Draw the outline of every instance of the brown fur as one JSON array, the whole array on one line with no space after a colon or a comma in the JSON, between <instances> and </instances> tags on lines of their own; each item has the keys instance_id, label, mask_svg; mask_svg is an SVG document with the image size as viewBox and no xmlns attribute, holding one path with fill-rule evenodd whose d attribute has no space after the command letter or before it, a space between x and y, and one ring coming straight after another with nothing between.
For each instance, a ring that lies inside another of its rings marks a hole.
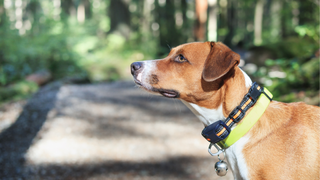
<instances>
[{"instance_id":1,"label":"brown fur","mask_svg":"<svg viewBox=\"0 0 320 180\"><path fill-rule=\"evenodd\" d=\"M240 56L236 53L235 53L230 49L226 46L221 43L218 43L210 42L211 50L204 65L203 75L203 79L206 81L211 82L216 80L223 76L231 70L235 65L239 64L240 60Z\"/></svg>"},{"instance_id":2,"label":"brown fur","mask_svg":"<svg viewBox=\"0 0 320 180\"><path fill-rule=\"evenodd\" d=\"M264 114L249 132L250 137L250 141L245 147L243 151L248 166L251 174L249 179L299 179L314 180L319 179L320 175L319 141L320 111L318 107L307 105L303 103L291 103L287 104L274 101L268 107Z\"/></svg>"}]
</instances>

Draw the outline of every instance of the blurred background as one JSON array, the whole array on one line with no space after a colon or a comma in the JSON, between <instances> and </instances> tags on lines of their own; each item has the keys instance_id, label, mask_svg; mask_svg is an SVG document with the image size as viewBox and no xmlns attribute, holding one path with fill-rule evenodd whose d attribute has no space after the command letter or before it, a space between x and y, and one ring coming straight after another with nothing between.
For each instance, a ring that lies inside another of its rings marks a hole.
<instances>
[{"instance_id":1,"label":"blurred background","mask_svg":"<svg viewBox=\"0 0 320 180\"><path fill-rule=\"evenodd\" d=\"M243 68L256 80L270 88L275 95L276 99L287 101L303 100L304 94L314 98L319 92L319 28L319 1L313 0L203 0L70 0L0 0L0 101L4 101L25 96L37 90L38 85L64 78L70 78L90 82L113 81L130 78L129 67L130 63L140 60L162 58L169 52L169 48L184 43L195 41L221 41L240 54L245 63L250 66ZM312 101L311 104L320 104Z\"/></svg>"},{"instance_id":2,"label":"blurred background","mask_svg":"<svg viewBox=\"0 0 320 180\"><path fill-rule=\"evenodd\" d=\"M148 180L175 179L179 180L208 179L233 179L231 171L224 177L218 177L215 173L213 167L218 158L209 156L207 152L208 143L200 134L203 126L189 110L177 100L150 95L135 87L130 74L130 64L135 61L163 58L169 53L171 47L194 41L221 41L241 55L241 66L253 80L267 87L273 94L275 100L287 102L302 101L312 105L320 105L319 77L320 53L319 49L320 23L319 0L0 0L0 180L27 179L60 180L139 179Z\"/></svg>"}]
</instances>

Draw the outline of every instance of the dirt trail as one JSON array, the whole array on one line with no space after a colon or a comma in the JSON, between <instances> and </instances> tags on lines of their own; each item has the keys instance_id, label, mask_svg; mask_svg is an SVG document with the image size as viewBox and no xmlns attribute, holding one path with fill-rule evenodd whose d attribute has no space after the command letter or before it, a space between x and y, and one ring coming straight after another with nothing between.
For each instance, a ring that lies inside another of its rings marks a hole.
<instances>
[{"instance_id":1,"label":"dirt trail","mask_svg":"<svg viewBox=\"0 0 320 180\"><path fill-rule=\"evenodd\" d=\"M24 106L20 115L10 126L8 124L10 116L5 121L0 117L0 127L9 127L0 129L0 180L18 179L69 180L98 180L102 179L119 180L158 180L162 179L183 180L199 179L203 180L232 179L231 171L223 178L216 176L213 166L217 159L210 157L207 151L208 144L200 135L203 126L196 118L180 101L148 94L139 89L131 82L119 82L104 84L75 85L56 82L43 88ZM13 111L6 109L0 110L3 115Z\"/></svg>"}]
</instances>

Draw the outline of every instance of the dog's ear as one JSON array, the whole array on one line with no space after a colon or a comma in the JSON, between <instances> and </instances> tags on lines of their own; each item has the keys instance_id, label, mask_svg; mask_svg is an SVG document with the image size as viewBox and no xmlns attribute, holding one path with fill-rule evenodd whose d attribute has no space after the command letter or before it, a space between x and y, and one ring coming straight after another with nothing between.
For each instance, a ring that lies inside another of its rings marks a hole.
<instances>
[{"instance_id":1,"label":"dog's ear","mask_svg":"<svg viewBox=\"0 0 320 180\"><path fill-rule=\"evenodd\" d=\"M221 43L210 42L211 49L209 54L205 62L203 71L202 76L205 81L210 82L214 81L225 75L228 72L235 66L239 64L240 60L240 55L234 52L225 45Z\"/></svg>"}]
</instances>

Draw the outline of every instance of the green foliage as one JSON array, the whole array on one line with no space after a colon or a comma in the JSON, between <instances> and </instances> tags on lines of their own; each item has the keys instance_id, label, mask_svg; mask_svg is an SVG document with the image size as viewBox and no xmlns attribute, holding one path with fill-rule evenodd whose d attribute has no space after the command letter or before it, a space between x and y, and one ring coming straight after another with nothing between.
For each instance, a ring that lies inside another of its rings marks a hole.
<instances>
[{"instance_id":1,"label":"green foliage","mask_svg":"<svg viewBox=\"0 0 320 180\"><path fill-rule=\"evenodd\" d=\"M108 33L109 34L103 33L98 36L93 34L91 27L93 26L100 27L101 22L88 21L82 25L74 24L70 27L68 31L72 32L68 37L69 42L73 43L72 51L78 54L77 64L87 72L88 77L92 82L103 81L113 81L130 77L129 68L130 64L134 61L140 61L146 59L154 58L157 52L157 45L155 41L142 42L140 32L131 32L129 37L124 37L120 32Z\"/></svg>"},{"instance_id":2,"label":"green foliage","mask_svg":"<svg viewBox=\"0 0 320 180\"><path fill-rule=\"evenodd\" d=\"M304 37L306 36L316 41L319 41L320 27L320 25L316 25L316 27L313 23L312 25L304 25L298 26L294 28L295 32L298 33L300 37Z\"/></svg>"},{"instance_id":3,"label":"green foliage","mask_svg":"<svg viewBox=\"0 0 320 180\"><path fill-rule=\"evenodd\" d=\"M99 41L93 40L91 41L95 41L93 48L91 50L81 51L77 50L82 56L81 64L88 71L89 77L92 81L117 80L121 78L126 78L130 76L129 69L130 64L135 61L140 61L146 59L154 58L156 53L156 46L153 42L146 44L141 45L138 41L134 36L127 40L123 36L116 34L110 34L105 38Z\"/></svg>"},{"instance_id":4,"label":"green foliage","mask_svg":"<svg viewBox=\"0 0 320 180\"><path fill-rule=\"evenodd\" d=\"M52 80L68 77L87 78L93 82L100 81L113 81L130 77L129 65L134 61L140 61L146 59L153 59L166 55L169 51L167 45L174 46L198 39L199 18L197 14L204 12L195 12L195 1L156 1L152 3L146 0L140 1L136 0L128 1L95 0L85 1L64 1L34 0L29 1L23 0L22 6L0 3L0 64L0 85L1 91L7 91L2 88L12 89L11 87L23 81L27 75L43 70L48 71L52 74ZM319 47L319 26L317 13L319 8L310 1L292 1L282 7L276 16L271 16L272 11L264 11L263 18L262 36L266 49L271 50L278 59L271 65L261 68L254 74L258 77L264 77L274 65L280 68L287 73L286 79L272 79L274 88L279 90L279 95L285 92L290 93L287 87L298 88L315 76L316 68L316 61L306 61ZM231 46L243 41L243 48L251 46L255 35L253 21L254 17L255 0L246 0L238 3L226 1L219 1L216 23L218 40L228 42ZM80 6L85 8L85 21L77 19L81 14ZM314 89L318 84L308 83L306 87ZM266 8L271 8L274 1L265 3ZM14 95L5 93L0 98L10 97ZM22 12L21 18L14 14ZM297 9L304 13L296 14ZM30 27L26 28L29 22Z\"/></svg>"},{"instance_id":5,"label":"green foliage","mask_svg":"<svg viewBox=\"0 0 320 180\"><path fill-rule=\"evenodd\" d=\"M292 58L305 59L315 53L316 50L319 49L319 43L311 38L305 37L304 38L293 36L282 40L276 43L268 44L267 43L266 47L274 52L275 52L277 58Z\"/></svg>"},{"instance_id":6,"label":"green foliage","mask_svg":"<svg viewBox=\"0 0 320 180\"><path fill-rule=\"evenodd\" d=\"M17 82L13 85L6 87L0 87L0 102L4 102L10 100L17 100L28 97L30 94L36 92L38 89L38 85L35 83L28 81L21 81Z\"/></svg>"},{"instance_id":7,"label":"green foliage","mask_svg":"<svg viewBox=\"0 0 320 180\"><path fill-rule=\"evenodd\" d=\"M1 62L0 71L0 85L5 85L14 83L23 79L27 75L43 69L49 70L52 74L54 79L58 79L63 77L70 76L77 74L84 74L84 71L77 65L76 60L79 56L72 51L72 46L67 41L67 34L57 34L57 27L53 28L51 33L42 31L36 35L30 35L20 36L17 31L8 31L6 27L2 27L0 30L0 36L5 37L0 39L0 53L1 57L0 62Z\"/></svg>"},{"instance_id":8,"label":"green foliage","mask_svg":"<svg viewBox=\"0 0 320 180\"><path fill-rule=\"evenodd\" d=\"M311 96L316 96L319 91L320 73L319 75L320 69L319 70L320 64L319 58L313 58L303 63L299 63L298 59L287 59L267 60L266 63L268 69L272 69L272 67L280 67L281 71L286 74L285 78L270 78L273 84L267 86L273 93L276 99L287 102L297 101L298 100L303 100L297 94L300 92L305 92ZM268 77L267 73L263 75ZM314 103L319 103L318 101Z\"/></svg>"},{"instance_id":9,"label":"green foliage","mask_svg":"<svg viewBox=\"0 0 320 180\"><path fill-rule=\"evenodd\" d=\"M319 49L319 45L313 38L307 37L290 37L279 42L265 45L264 48L269 50L275 53L276 60L271 59L264 61L264 63L253 75L254 78L268 88L273 93L275 101L276 100L287 102L300 101L306 101L310 104L319 105L320 103L319 95L320 79L320 59L314 56L315 52Z\"/></svg>"}]
</instances>

